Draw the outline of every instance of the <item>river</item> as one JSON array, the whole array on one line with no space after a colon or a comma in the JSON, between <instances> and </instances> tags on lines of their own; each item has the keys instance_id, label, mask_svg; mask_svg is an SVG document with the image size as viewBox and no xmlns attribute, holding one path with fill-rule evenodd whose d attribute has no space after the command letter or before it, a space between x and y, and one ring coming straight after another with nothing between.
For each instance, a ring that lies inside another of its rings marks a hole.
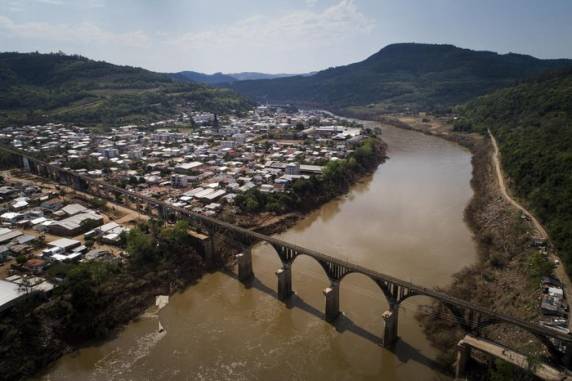
<instances>
[{"instance_id":1,"label":"river","mask_svg":"<svg viewBox=\"0 0 572 381\"><path fill-rule=\"evenodd\" d=\"M341 284L341 310L345 313L335 327L323 321L324 301L323 290L329 284L317 261L302 255L293 264L293 286L296 296L286 305L275 299L276 271L280 266L279 259L267 245L258 245L253 254L256 280L251 288L246 288L233 277L220 273L206 275L199 283L172 297L169 304L159 314L164 331L158 332L158 315L148 313L129 325L111 340L63 357L35 380L267 380L443 380L449 378L435 369L436 351L430 346L414 316L418 304L428 302L424 297L413 297L403 302L399 315L399 340L393 353L378 346L383 328L381 315L388 308L381 291L372 281L360 275L350 274ZM325 205L277 237L428 287L447 285L454 273L476 260L476 249L469 230L463 221L463 211L472 195L470 153L458 145L420 133L383 126L383 138L388 145L389 160L378 168L373 175L354 186L349 194Z\"/></svg>"}]
</instances>

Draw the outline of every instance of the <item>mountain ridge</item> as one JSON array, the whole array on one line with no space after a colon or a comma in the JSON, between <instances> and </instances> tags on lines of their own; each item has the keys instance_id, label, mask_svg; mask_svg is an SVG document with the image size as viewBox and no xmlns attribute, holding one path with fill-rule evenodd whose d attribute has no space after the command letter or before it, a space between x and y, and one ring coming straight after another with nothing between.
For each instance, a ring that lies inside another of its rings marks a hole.
<instances>
[{"instance_id":1,"label":"mountain ridge","mask_svg":"<svg viewBox=\"0 0 572 381\"><path fill-rule=\"evenodd\" d=\"M150 121L172 116L183 108L188 109L194 107L202 110L222 113L234 110L244 111L253 105L229 89L215 88L204 85L173 80L170 75L158 73L135 67L114 65L103 61L96 61L77 55L5 52L0 54L0 125L60 121L87 124L108 124Z\"/></svg>"},{"instance_id":2,"label":"mountain ridge","mask_svg":"<svg viewBox=\"0 0 572 381\"><path fill-rule=\"evenodd\" d=\"M498 142L501 152L502 168L508 177L512 191L532 209L548 231L564 263L568 273L572 273L572 68L546 74L494 92L475 99L457 108L459 117L454 128L459 131L486 133L490 129Z\"/></svg>"},{"instance_id":3,"label":"mountain ridge","mask_svg":"<svg viewBox=\"0 0 572 381\"><path fill-rule=\"evenodd\" d=\"M300 76L276 79L234 82L229 87L254 100L326 107L339 112L354 107L365 107L373 105L381 105L380 109L385 111L410 109L427 110L446 108L465 102L475 97L552 69L572 66L572 59L543 60L530 56L513 53L501 54L488 51L478 51L461 48L448 44L399 43L386 46L362 61L346 65L325 69L309 77Z\"/></svg>"},{"instance_id":4,"label":"mountain ridge","mask_svg":"<svg viewBox=\"0 0 572 381\"><path fill-rule=\"evenodd\" d=\"M207 74L194 71L183 71L171 74L173 78L178 79L189 80L196 83L201 83L211 85L218 85L227 84L239 81L248 80L273 79L289 77L300 75L305 76L312 75L312 73L296 74L290 74L282 73L272 74L257 72L248 72L226 73L219 72L211 74Z\"/></svg>"}]
</instances>

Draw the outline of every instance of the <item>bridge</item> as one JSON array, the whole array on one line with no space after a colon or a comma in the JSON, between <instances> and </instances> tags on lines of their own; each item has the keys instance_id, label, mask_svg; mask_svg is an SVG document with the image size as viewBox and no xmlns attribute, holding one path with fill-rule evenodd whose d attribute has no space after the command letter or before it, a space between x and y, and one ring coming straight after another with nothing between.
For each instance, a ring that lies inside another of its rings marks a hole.
<instances>
[{"instance_id":1,"label":"bridge","mask_svg":"<svg viewBox=\"0 0 572 381\"><path fill-rule=\"evenodd\" d=\"M325 316L327 321L334 323L340 314L339 298L340 284L348 274L359 273L369 278L377 285L387 301L389 307L382 317L384 325L382 346L392 349L398 339L398 318L400 304L411 297L424 296L434 299L449 310L458 324L466 333L476 337L482 336L483 329L491 325L506 324L524 330L538 339L547 349L554 361L569 368L572 362L572 336L514 317L505 315L438 291L421 286L306 248L179 207L174 206L154 198L139 194L43 161L24 152L10 147L0 146L0 150L8 154L26 171L41 177L50 179L79 191L116 202L135 203L144 206L145 213L168 221L187 220L193 228L208 235L210 243L205 251L205 260L209 263L216 261L214 244L216 235L222 235L241 245L243 250L236 257L238 264L238 277L240 281L247 282L254 277L251 249L256 242L266 242L273 247L283 266L276 271L278 297L282 300L286 300L293 294L292 285L292 265L299 256L307 256L316 260L329 280L330 286L324 290L325 302ZM462 353L466 359L466 346Z\"/></svg>"}]
</instances>

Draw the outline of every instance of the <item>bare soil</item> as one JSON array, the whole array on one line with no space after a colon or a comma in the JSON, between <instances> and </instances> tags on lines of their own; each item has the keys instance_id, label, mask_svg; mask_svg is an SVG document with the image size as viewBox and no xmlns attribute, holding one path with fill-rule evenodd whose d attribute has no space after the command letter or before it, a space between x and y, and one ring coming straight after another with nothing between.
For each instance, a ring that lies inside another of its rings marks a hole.
<instances>
[{"instance_id":1,"label":"bare soil","mask_svg":"<svg viewBox=\"0 0 572 381\"><path fill-rule=\"evenodd\" d=\"M491 140L480 135L459 133L453 131L450 123L434 118L408 117L385 118L382 122L395 126L437 136L461 144L472 152L473 177L471 183L475 194L465 210L465 219L474 234L478 252L478 262L455 274L453 282L442 291L505 314L518 317L533 322L538 322L540 315L539 305L540 295L539 285L532 282L528 272L528 256L535 251L530 245L532 237L538 236L537 229L531 218L522 218L523 211L515 206L512 199L503 193L494 160L494 147ZM444 364L453 364L457 341L465 334L457 325L450 313L436 305L420 310L418 316L430 341L442 352L441 359ZM529 334L511 327L500 325L493 325L482 330L484 336L527 354L537 354L543 351L542 346Z\"/></svg>"}]
</instances>

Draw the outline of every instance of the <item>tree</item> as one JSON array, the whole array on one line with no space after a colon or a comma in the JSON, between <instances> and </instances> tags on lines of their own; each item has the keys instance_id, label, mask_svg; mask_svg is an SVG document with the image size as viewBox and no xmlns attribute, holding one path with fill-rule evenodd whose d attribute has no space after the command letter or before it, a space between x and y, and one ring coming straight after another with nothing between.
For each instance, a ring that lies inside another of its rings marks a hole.
<instances>
[{"instance_id":1,"label":"tree","mask_svg":"<svg viewBox=\"0 0 572 381\"><path fill-rule=\"evenodd\" d=\"M92 219L86 219L81 221L80 226L82 230L83 231L87 231L92 230L100 226L100 222L96 220Z\"/></svg>"},{"instance_id":2,"label":"tree","mask_svg":"<svg viewBox=\"0 0 572 381\"><path fill-rule=\"evenodd\" d=\"M138 226L133 229L131 229L127 235L127 251L131 257L132 261L137 264L145 264L154 263L158 259L157 250L157 246L150 235L143 232Z\"/></svg>"},{"instance_id":3,"label":"tree","mask_svg":"<svg viewBox=\"0 0 572 381\"><path fill-rule=\"evenodd\" d=\"M552 275L555 268L555 265L549 261L547 257L539 252L535 252L529 256L528 264L529 268L529 275L535 283L540 280L543 276L547 276Z\"/></svg>"}]
</instances>

